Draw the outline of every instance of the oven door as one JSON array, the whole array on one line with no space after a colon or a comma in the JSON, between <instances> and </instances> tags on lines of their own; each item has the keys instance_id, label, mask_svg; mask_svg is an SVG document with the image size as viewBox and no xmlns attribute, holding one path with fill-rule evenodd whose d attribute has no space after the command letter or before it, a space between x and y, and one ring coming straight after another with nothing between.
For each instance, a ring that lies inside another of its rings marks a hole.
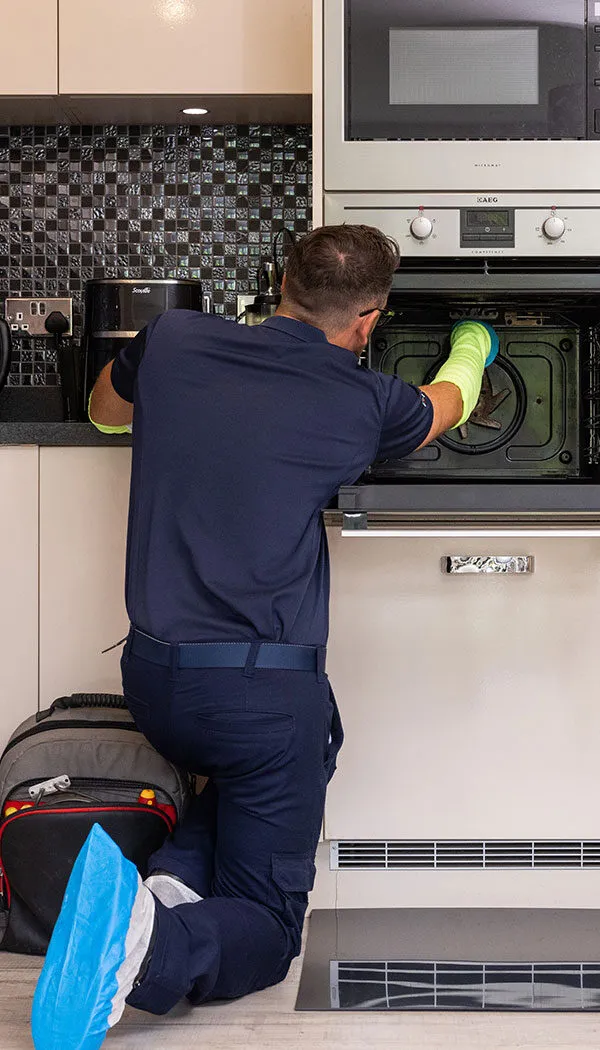
<instances>
[{"instance_id":1,"label":"oven door","mask_svg":"<svg viewBox=\"0 0 600 1050\"><path fill-rule=\"evenodd\" d=\"M586 138L586 0L448 0L442 5L426 0L346 0L346 138L350 141L378 140L577 139Z\"/></svg>"},{"instance_id":2,"label":"oven door","mask_svg":"<svg viewBox=\"0 0 600 1050\"><path fill-rule=\"evenodd\" d=\"M448 0L443 5L427 0L327 0L323 3L324 37L323 92L325 138L324 155L325 191L359 190L440 189L440 171L445 189L585 189L593 186L589 170L600 161L600 21L600 4L595 0ZM321 89L317 72L316 96Z\"/></svg>"}]
</instances>

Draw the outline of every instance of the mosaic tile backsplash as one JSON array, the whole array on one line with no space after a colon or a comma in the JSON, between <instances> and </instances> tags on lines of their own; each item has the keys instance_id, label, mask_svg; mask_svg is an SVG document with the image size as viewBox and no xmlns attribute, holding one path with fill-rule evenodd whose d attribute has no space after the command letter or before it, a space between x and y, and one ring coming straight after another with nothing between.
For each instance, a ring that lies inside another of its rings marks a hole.
<instances>
[{"instance_id":1,"label":"mosaic tile backsplash","mask_svg":"<svg viewBox=\"0 0 600 1050\"><path fill-rule=\"evenodd\" d=\"M129 126L0 127L0 293L9 296L58 295L73 296L76 343L81 335L83 290L87 279L107 277L150 278L199 278L217 313L235 318L237 294L254 290L254 276L260 260L269 258L274 233L284 225L300 236L309 230L311 215L311 136L307 126ZM54 355L45 340L15 339L11 385L55 385L58 381Z\"/></svg>"}]
</instances>

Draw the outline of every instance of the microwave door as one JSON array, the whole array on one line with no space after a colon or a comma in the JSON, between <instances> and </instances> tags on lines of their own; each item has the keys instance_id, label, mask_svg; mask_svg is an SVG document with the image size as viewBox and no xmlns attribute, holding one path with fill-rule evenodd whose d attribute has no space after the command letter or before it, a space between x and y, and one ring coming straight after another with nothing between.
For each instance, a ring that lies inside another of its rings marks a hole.
<instances>
[{"instance_id":1,"label":"microwave door","mask_svg":"<svg viewBox=\"0 0 600 1050\"><path fill-rule=\"evenodd\" d=\"M587 0L486 0L448 0L442 5L431 0L345 0L345 136L347 141L397 140L584 139L586 135L586 101L587 79L586 52Z\"/></svg>"}]
</instances>

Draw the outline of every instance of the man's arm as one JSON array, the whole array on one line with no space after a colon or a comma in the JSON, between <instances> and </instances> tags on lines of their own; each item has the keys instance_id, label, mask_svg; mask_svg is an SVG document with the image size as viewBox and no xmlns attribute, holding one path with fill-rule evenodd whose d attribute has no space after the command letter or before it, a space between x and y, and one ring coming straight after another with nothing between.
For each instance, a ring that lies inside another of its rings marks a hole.
<instances>
[{"instance_id":1,"label":"man's arm","mask_svg":"<svg viewBox=\"0 0 600 1050\"><path fill-rule=\"evenodd\" d=\"M433 408L433 423L427 438L420 447L428 444L441 434L462 424L469 418L479 399L484 369L495 359L498 351L498 336L490 325L478 322L462 322L455 326L451 335L451 352L447 362L442 366L432 384L420 388L431 401Z\"/></svg>"},{"instance_id":2,"label":"man's arm","mask_svg":"<svg viewBox=\"0 0 600 1050\"><path fill-rule=\"evenodd\" d=\"M403 458L428 444L441 434L467 420L479 399L484 368L491 362L497 352L498 337L491 327L480 323L464 322L454 327L451 337L451 354L430 384L417 388L397 379L386 379L389 384L388 400L377 459Z\"/></svg>"},{"instance_id":3,"label":"man's arm","mask_svg":"<svg viewBox=\"0 0 600 1050\"><path fill-rule=\"evenodd\" d=\"M113 362L111 361L101 372L92 391L88 412L90 420L98 429L104 428L110 432L120 428L130 426L133 418L133 404L118 395L112 383L111 376Z\"/></svg>"},{"instance_id":4,"label":"man's arm","mask_svg":"<svg viewBox=\"0 0 600 1050\"><path fill-rule=\"evenodd\" d=\"M111 434L127 432L132 425L134 392L137 373L145 351L149 328L145 328L139 333L120 352L115 359L107 364L100 374L92 391L88 407L88 416L93 425L102 432Z\"/></svg>"},{"instance_id":5,"label":"man's arm","mask_svg":"<svg viewBox=\"0 0 600 1050\"><path fill-rule=\"evenodd\" d=\"M463 403L461 391L453 382L441 382L436 385L426 385L419 388L428 398L433 408L433 420L431 428L426 438L418 448L422 448L450 429L454 428L458 424L463 412Z\"/></svg>"}]
</instances>

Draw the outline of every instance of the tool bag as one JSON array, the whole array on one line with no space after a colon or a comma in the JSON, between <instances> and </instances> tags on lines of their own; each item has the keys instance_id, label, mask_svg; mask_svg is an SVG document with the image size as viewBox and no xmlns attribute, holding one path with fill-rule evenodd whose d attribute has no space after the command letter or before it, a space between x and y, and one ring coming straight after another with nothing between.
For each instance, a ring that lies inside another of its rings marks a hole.
<instances>
[{"instance_id":1,"label":"tool bag","mask_svg":"<svg viewBox=\"0 0 600 1050\"><path fill-rule=\"evenodd\" d=\"M122 696L103 694L77 694L55 700L51 707L25 720L13 734L0 760L0 946L3 950L44 955L61 906L67 882L76 858L94 822L100 824L145 877L148 859L161 845L181 817L192 790L191 779L159 755L137 729Z\"/></svg>"}]
</instances>

